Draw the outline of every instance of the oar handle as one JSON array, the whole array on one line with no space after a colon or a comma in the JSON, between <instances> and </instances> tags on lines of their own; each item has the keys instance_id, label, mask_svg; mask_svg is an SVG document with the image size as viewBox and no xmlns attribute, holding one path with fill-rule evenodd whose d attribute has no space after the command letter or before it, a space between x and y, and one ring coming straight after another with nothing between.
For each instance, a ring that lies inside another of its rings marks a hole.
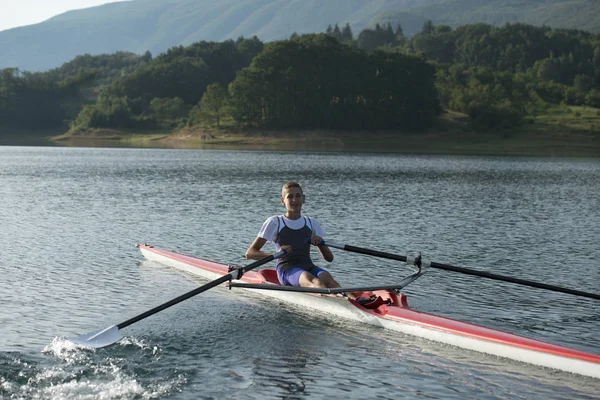
<instances>
[{"instance_id":1,"label":"oar handle","mask_svg":"<svg viewBox=\"0 0 600 400\"><path fill-rule=\"evenodd\" d=\"M349 245L333 243L324 240L320 243L326 246L357 253L395 260L403 262L407 262L408 257L380 251L357 247Z\"/></svg>"},{"instance_id":2,"label":"oar handle","mask_svg":"<svg viewBox=\"0 0 600 400\"><path fill-rule=\"evenodd\" d=\"M117 325L117 329L121 329L132 324L148 317L174 305L212 288L233 279L237 279L247 272L269 262L286 254L285 249L276 253L254 262L248 265L232 271L229 273L217 279L173 299L165 303L143 313L129 319Z\"/></svg>"},{"instance_id":3,"label":"oar handle","mask_svg":"<svg viewBox=\"0 0 600 400\"><path fill-rule=\"evenodd\" d=\"M600 294L591 293L573 289L566 288L548 284L532 281L481 271L434 262L423 263L423 266L430 266L430 267L469 275L482 277L495 280L513 283L525 286L538 288L600 300ZM351 245L331 243L323 240L322 244L331 247L352 252L405 262L410 263L411 259L405 256L352 246Z\"/></svg>"}]
</instances>

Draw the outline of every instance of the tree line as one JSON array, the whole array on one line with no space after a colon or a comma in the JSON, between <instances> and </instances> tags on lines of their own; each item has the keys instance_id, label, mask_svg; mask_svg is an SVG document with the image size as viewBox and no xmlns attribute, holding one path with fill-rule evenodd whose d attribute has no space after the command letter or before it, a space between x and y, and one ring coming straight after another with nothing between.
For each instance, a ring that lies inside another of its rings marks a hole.
<instances>
[{"instance_id":1,"label":"tree line","mask_svg":"<svg viewBox=\"0 0 600 400\"><path fill-rule=\"evenodd\" d=\"M116 52L118 53L92 56L87 54L78 57L58 68L42 73L32 73L14 68L7 68L0 71L0 127L11 128L53 128L63 126L66 121L75 119L81 110L83 104L92 103L96 100L98 87L110 84L120 77L131 73L150 62L152 57L148 51L143 56L127 52Z\"/></svg>"},{"instance_id":2,"label":"tree line","mask_svg":"<svg viewBox=\"0 0 600 400\"><path fill-rule=\"evenodd\" d=\"M328 34L313 34L294 37L264 45L255 38L220 43L200 42L191 46L174 48L134 73L116 81L101 94L95 104L85 106L72 125L73 130L98 127L139 128L192 125L206 123L220 125L222 120L227 118L238 125L270 128L389 129L426 127L440 110L434 85L435 68L420 58L382 51L368 52L343 44Z\"/></svg>"},{"instance_id":3,"label":"tree line","mask_svg":"<svg viewBox=\"0 0 600 400\"><path fill-rule=\"evenodd\" d=\"M388 51L419 55L436 66L436 85L441 105L445 108L466 113L476 125L488 127L519 125L527 117L545 112L551 104L581 105L600 108L600 35L572 29L554 29L523 24L506 24L500 27L483 24L474 24L462 26L455 29L445 25L434 26L429 20L424 25L421 32L408 39L403 35L400 25L394 31L389 24L361 32L356 41L357 46L368 49L384 48Z\"/></svg>"},{"instance_id":4,"label":"tree line","mask_svg":"<svg viewBox=\"0 0 600 400\"><path fill-rule=\"evenodd\" d=\"M153 59L149 53L139 56L126 53L98 56L81 56L55 70L33 74L12 69L0 70L0 126L45 126L70 120L72 130L99 127L142 129L203 124L220 127L224 124L276 128L383 129L418 129L427 127L443 108L465 112L476 125L488 128L513 126L523 123L527 116L542 113L553 103L600 107L600 36L577 30L558 30L521 24L506 24L500 28L478 23L453 29L445 25L436 26L427 21L418 35L405 37L400 26L378 25L362 31L355 37L349 25L328 27L322 34L301 35L293 34L290 39L264 44L255 37L221 42L199 42L187 47L175 47Z\"/></svg>"}]
</instances>

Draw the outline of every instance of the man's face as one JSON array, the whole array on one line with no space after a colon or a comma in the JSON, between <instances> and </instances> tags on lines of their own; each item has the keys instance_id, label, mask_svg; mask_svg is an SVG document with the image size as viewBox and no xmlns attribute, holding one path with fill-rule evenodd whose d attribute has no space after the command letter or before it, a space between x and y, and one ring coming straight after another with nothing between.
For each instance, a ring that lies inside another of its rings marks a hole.
<instances>
[{"instance_id":1,"label":"man's face","mask_svg":"<svg viewBox=\"0 0 600 400\"><path fill-rule=\"evenodd\" d=\"M300 187L292 187L284 190L283 189L281 201L283 206L285 206L287 210L292 211L299 211L304 201L304 196Z\"/></svg>"}]
</instances>

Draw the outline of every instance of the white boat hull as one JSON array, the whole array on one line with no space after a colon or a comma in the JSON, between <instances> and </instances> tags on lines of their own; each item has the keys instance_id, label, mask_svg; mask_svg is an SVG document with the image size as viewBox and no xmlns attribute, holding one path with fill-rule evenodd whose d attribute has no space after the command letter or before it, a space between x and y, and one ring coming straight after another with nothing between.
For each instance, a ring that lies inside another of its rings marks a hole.
<instances>
[{"instance_id":1,"label":"white boat hull","mask_svg":"<svg viewBox=\"0 0 600 400\"><path fill-rule=\"evenodd\" d=\"M248 291L327 314L377 326L441 343L553 369L560 370L600 379L600 356L574 350L527 338L413 310L408 307L405 296L401 297L401 304L386 308L384 313L378 314L378 310L367 310L344 298L285 291L277 291L243 288ZM221 277L225 273L204 268L204 264L220 265L209 261L182 255L143 245L137 245L146 259L190 273L211 280Z\"/></svg>"}]
</instances>

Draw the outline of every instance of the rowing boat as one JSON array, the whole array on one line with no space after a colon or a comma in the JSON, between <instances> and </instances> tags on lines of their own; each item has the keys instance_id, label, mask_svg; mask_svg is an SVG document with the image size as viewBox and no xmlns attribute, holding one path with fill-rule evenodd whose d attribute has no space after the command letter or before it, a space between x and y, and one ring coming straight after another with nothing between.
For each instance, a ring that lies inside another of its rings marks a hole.
<instances>
[{"instance_id":1,"label":"rowing boat","mask_svg":"<svg viewBox=\"0 0 600 400\"><path fill-rule=\"evenodd\" d=\"M540 366L592 377L600 379L600 356L464 322L411 309L408 304L406 296L394 290L375 290L376 301L365 304L343 297L284 290L288 287L280 287L275 270L271 269L264 269L257 271L249 271L243 274L239 280L234 279L231 286L235 286L235 282L244 282L239 287L287 302L351 320L358 321L454 346ZM231 267L225 264L176 253L140 243L138 247L146 259L208 279L216 279L224 276L231 272ZM424 272L420 270L397 287L402 287L418 277ZM266 288L280 290L261 290Z\"/></svg>"}]
</instances>

